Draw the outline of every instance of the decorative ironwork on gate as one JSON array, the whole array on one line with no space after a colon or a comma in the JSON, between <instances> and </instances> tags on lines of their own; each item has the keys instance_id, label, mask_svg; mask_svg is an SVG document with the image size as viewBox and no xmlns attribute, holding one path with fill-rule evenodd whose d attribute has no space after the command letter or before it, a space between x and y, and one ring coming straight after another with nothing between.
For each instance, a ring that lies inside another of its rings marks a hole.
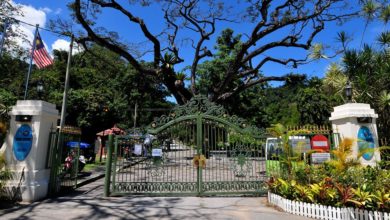
<instances>
[{"instance_id":1,"label":"decorative ironwork on gate","mask_svg":"<svg viewBox=\"0 0 390 220\"><path fill-rule=\"evenodd\" d=\"M168 114L155 119L151 124L146 136L136 139L131 136L116 136L113 146L108 149L108 171L106 178L106 194L120 194L135 193L161 195L185 194L192 195L237 194L261 194L266 192L264 183L265 179L265 167L264 146L262 140L263 131L249 124L244 120L236 116L229 116L224 108L211 102L203 96L194 96L189 102L184 105L176 107Z\"/></svg>"}]
</instances>

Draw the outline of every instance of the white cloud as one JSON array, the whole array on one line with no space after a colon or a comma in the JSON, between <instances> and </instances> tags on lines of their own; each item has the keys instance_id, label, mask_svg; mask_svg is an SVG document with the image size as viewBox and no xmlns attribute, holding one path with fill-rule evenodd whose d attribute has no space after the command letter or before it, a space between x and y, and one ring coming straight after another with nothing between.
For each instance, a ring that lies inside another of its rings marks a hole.
<instances>
[{"instance_id":1,"label":"white cloud","mask_svg":"<svg viewBox=\"0 0 390 220\"><path fill-rule=\"evenodd\" d=\"M11 1L11 5L12 4L20 6L20 10L22 11L23 16L15 16L15 18L23 22L25 22L29 24L32 24L33 26L21 23L18 25L13 25L12 27L14 31L17 31L23 35L28 42L27 42L21 38L15 38L14 40L21 46L25 48L30 48L31 43L33 38L34 38L35 27L34 25L39 25L39 27L45 27L46 21L46 14L49 8L37 9L29 5L27 5L17 4Z\"/></svg>"},{"instance_id":2,"label":"white cloud","mask_svg":"<svg viewBox=\"0 0 390 220\"><path fill-rule=\"evenodd\" d=\"M38 9L41 10L48 14L49 13L53 12L53 10L47 7L42 8Z\"/></svg>"},{"instance_id":3,"label":"white cloud","mask_svg":"<svg viewBox=\"0 0 390 220\"><path fill-rule=\"evenodd\" d=\"M70 41L67 41L63 39L57 39L51 46L52 50L53 50L57 49L55 50L69 51ZM74 44L74 46L72 50L72 55L82 52L81 46L80 48L77 44Z\"/></svg>"}]
</instances>

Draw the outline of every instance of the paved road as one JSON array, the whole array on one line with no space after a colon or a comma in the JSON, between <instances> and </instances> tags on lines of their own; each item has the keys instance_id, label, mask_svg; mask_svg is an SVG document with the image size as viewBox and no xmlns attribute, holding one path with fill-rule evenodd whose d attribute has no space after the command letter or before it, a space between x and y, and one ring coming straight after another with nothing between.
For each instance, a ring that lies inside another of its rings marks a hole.
<instances>
[{"instance_id":1,"label":"paved road","mask_svg":"<svg viewBox=\"0 0 390 220\"><path fill-rule=\"evenodd\" d=\"M0 210L0 219L37 219L41 220L48 219L53 220L58 219L62 220L71 219L86 219L90 220L97 219L176 219L180 220L191 219L204 220L202 219L223 220L249 219L282 220L302 220L306 218L290 215L276 210L266 205L266 198L243 197L227 198L174 197L114 197L106 198L102 196L103 186L103 178L97 181L84 186L78 189L74 194L53 199L49 199L15 208L4 210Z\"/></svg>"}]
</instances>

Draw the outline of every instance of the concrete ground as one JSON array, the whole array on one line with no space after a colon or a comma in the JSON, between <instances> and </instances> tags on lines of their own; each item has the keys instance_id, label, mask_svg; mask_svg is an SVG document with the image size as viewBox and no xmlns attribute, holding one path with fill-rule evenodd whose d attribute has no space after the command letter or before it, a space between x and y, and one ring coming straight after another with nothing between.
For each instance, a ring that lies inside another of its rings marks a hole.
<instances>
[{"instance_id":1,"label":"concrete ground","mask_svg":"<svg viewBox=\"0 0 390 220\"><path fill-rule=\"evenodd\" d=\"M180 220L189 219L195 219L200 220L204 219L223 220L249 219L284 220L302 220L307 218L291 215L277 210L268 206L265 197L214 197L210 198L204 197L136 197L132 196L124 197L111 197L107 198L103 197L103 178L81 187L73 194L52 199L48 199L30 204L3 210L0 210L0 219L37 219L41 220L48 219L53 220L57 219L61 220L72 219L86 219L90 220L97 219L176 219Z\"/></svg>"}]
</instances>

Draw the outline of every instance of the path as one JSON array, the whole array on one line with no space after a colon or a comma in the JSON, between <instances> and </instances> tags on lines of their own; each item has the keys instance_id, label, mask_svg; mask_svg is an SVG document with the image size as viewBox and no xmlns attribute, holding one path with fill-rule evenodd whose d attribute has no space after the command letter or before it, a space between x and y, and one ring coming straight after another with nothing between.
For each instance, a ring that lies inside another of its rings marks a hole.
<instances>
[{"instance_id":1,"label":"path","mask_svg":"<svg viewBox=\"0 0 390 220\"><path fill-rule=\"evenodd\" d=\"M205 219L222 220L251 219L284 220L302 220L307 218L292 215L278 211L266 205L266 198L246 197L225 198L189 197L116 197L106 198L102 196L103 188L103 178L80 188L73 194L53 199L49 199L15 208L4 210L0 210L0 219L37 219L41 220L50 219L50 220L85 219L91 220L96 219L179 219L177 220L194 219L201 220Z\"/></svg>"}]
</instances>

